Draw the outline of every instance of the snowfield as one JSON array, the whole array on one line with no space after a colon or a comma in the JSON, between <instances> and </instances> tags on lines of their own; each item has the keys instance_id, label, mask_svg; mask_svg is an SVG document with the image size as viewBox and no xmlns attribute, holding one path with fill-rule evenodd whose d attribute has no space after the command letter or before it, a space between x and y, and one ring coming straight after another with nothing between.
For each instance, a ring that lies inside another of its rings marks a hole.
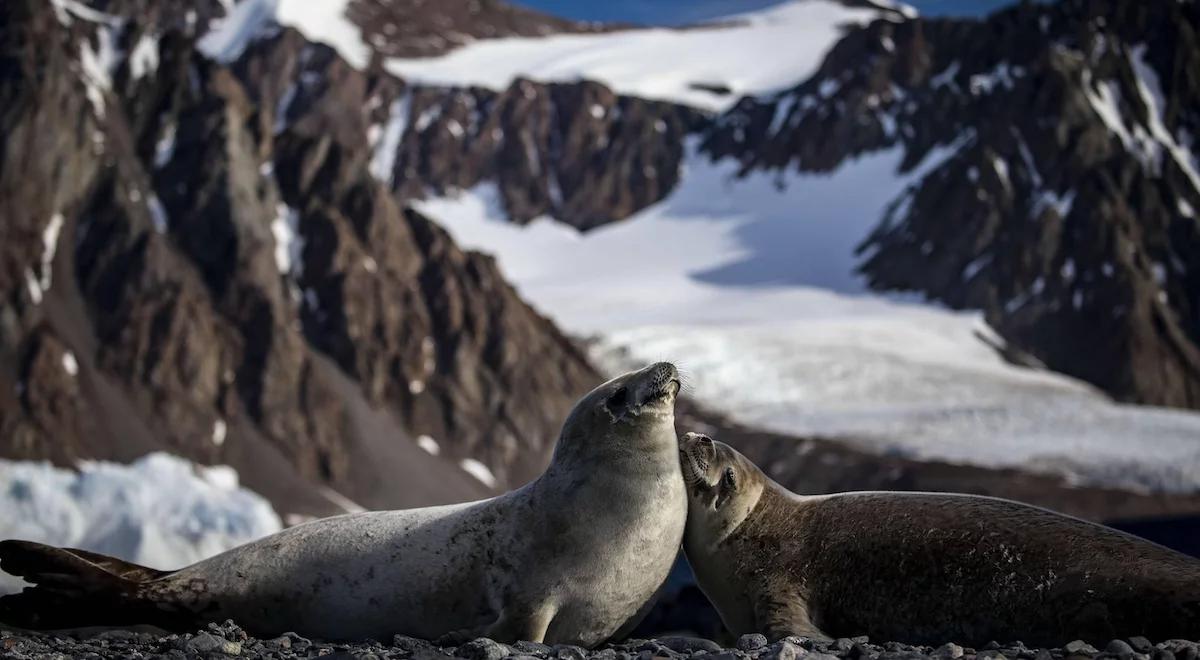
<instances>
[{"instance_id":1,"label":"snowfield","mask_svg":"<svg viewBox=\"0 0 1200 660\"><path fill-rule=\"evenodd\" d=\"M95 551L161 569L174 569L281 530L281 521L267 501L239 486L237 473L225 466L203 467L167 454L155 452L127 465L94 461L81 462L78 472L57 468L45 463L0 461L0 539L22 539ZM19 590L21 581L0 572L0 594Z\"/></svg>"},{"instance_id":2,"label":"snowfield","mask_svg":"<svg viewBox=\"0 0 1200 660\"><path fill-rule=\"evenodd\" d=\"M884 15L875 9L853 9L825 0L789 2L768 9L736 15L715 23L685 30L649 29L608 33L480 40L436 58L387 60L386 69L402 78L426 84L504 88L520 76L543 82L599 81L620 93L650 99L671 101L717 112L728 109L743 95L757 95L792 87L811 76L830 47L841 37L845 26L868 23ZM725 88L730 92L720 96L701 87Z\"/></svg>"},{"instance_id":3,"label":"snowfield","mask_svg":"<svg viewBox=\"0 0 1200 660\"><path fill-rule=\"evenodd\" d=\"M518 76L545 82L588 80L601 82L620 93L675 102L716 112L730 108L742 95L757 95L789 88L809 78L847 26L897 15L872 8L851 9L831 0L798 0L767 9L731 16L721 21L683 30L642 29L593 34L557 35L479 40L435 58L385 58L385 69L413 83L506 89ZM216 22L198 45L207 56L222 62L234 62L254 39L271 34L276 26L293 27L311 41L332 46L350 65L360 69L367 67L373 50L344 12L350 0L241 0L225 19ZM906 6L882 2L876 3L912 17L915 13Z\"/></svg>"},{"instance_id":4,"label":"snowfield","mask_svg":"<svg viewBox=\"0 0 1200 660\"><path fill-rule=\"evenodd\" d=\"M421 201L418 208L443 224L460 244L495 254L505 273L527 299L571 333L597 338L594 355L614 372L632 364L669 358L682 367L690 392L706 405L746 424L788 434L838 438L869 449L986 466L1016 466L1065 474L1078 481L1144 490L1190 491L1200 489L1200 414L1117 405L1084 383L1050 372L1015 367L1002 360L992 346L1000 342L979 315L868 292L855 271L854 249L910 182L946 157L947 148L931 155L912 174L898 175L899 153L886 151L848 163L830 176L756 174L737 180L733 161L711 162L691 146L681 186L668 199L627 219L584 234L546 217L522 227L507 222L495 189L487 185L450 198Z\"/></svg>"}]
</instances>

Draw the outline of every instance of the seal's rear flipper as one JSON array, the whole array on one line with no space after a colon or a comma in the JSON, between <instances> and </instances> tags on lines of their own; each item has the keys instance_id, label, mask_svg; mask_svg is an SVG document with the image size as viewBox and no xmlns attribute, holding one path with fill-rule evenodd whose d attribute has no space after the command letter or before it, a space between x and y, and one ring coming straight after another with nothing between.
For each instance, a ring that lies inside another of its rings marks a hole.
<instances>
[{"instance_id":1,"label":"seal's rear flipper","mask_svg":"<svg viewBox=\"0 0 1200 660\"><path fill-rule=\"evenodd\" d=\"M54 547L26 541L0 541L0 569L34 584L17 594L0 597L0 622L28 629L54 629L101 625L124 625L138 623L139 600L140 583L164 576L168 573L91 552Z\"/></svg>"}]
</instances>

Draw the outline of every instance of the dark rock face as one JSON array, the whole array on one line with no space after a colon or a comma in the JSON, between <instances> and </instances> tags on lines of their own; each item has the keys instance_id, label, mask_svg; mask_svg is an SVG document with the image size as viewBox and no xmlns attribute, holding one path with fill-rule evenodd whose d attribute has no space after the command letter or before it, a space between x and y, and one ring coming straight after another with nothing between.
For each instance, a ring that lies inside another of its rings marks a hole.
<instances>
[{"instance_id":1,"label":"dark rock face","mask_svg":"<svg viewBox=\"0 0 1200 660\"><path fill-rule=\"evenodd\" d=\"M793 168L811 172L828 172L855 155L886 148L901 148L907 171L921 165L921 176L889 209L879 228L862 244L862 271L874 288L917 291L957 308L979 308L1009 342L1056 370L1090 381L1123 400L1179 407L1200 407L1200 180L1193 141L1200 124L1200 76L1199 7L1193 3L1110 1L1020 5L982 20L879 21L842 39L812 79L772 99L745 99L707 134L705 147L711 155L739 158L745 170Z\"/></svg>"},{"instance_id":2,"label":"dark rock face","mask_svg":"<svg viewBox=\"0 0 1200 660\"><path fill-rule=\"evenodd\" d=\"M363 32L364 39L383 57L430 57L442 54L475 40L508 37L534 37L555 34L584 33L612 29L617 26L572 21L561 19L496 0L393 0L385 2L370 0L356 0L348 5L348 16Z\"/></svg>"},{"instance_id":3,"label":"dark rock face","mask_svg":"<svg viewBox=\"0 0 1200 660\"><path fill-rule=\"evenodd\" d=\"M80 457L127 458L162 447L203 462L228 462L285 509L328 514L328 502L295 493L307 484L331 486L370 506L397 506L468 497L488 491L451 462L470 457L491 468L498 489L519 484L541 470L570 403L598 379L585 357L553 325L522 302L487 256L461 251L432 221L404 208L370 173L367 108L372 94L395 83L354 72L327 48L310 46L290 31L257 46L229 69L196 54L193 33L116 2L105 8L122 20L57 14L51 3L15 2L0 8L0 134L5 137L0 155L0 360L2 456L67 461ZM281 85L306 71L321 77L280 114ZM132 55L142 38L157 37L152 66ZM442 443L436 459L411 444L419 433ZM97 72L90 59L107 47L117 54Z\"/></svg>"},{"instance_id":4,"label":"dark rock face","mask_svg":"<svg viewBox=\"0 0 1200 660\"><path fill-rule=\"evenodd\" d=\"M470 188L482 183L495 184L506 216L516 222L525 222L545 214L584 230L626 217L664 198L678 184L685 136L705 122L700 112L672 104L619 96L600 84L589 82L545 85L519 79L502 93L478 89L419 88L406 91L401 99L380 105L403 108L405 123L392 170L385 174L403 199Z\"/></svg>"}]
</instances>

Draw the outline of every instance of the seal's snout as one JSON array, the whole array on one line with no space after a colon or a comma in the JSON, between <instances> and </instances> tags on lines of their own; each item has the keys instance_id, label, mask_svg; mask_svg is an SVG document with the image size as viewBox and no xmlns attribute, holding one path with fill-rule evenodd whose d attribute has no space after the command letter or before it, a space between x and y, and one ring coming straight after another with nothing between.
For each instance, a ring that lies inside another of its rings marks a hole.
<instances>
[{"instance_id":1,"label":"seal's snout","mask_svg":"<svg viewBox=\"0 0 1200 660\"><path fill-rule=\"evenodd\" d=\"M678 379L678 371L674 364L666 361L650 365L647 370L655 374L660 379Z\"/></svg>"},{"instance_id":2,"label":"seal's snout","mask_svg":"<svg viewBox=\"0 0 1200 660\"><path fill-rule=\"evenodd\" d=\"M642 403L647 403L659 399L673 398L680 392L681 384L677 368L671 362L657 362L643 370L644 377L642 390L643 394Z\"/></svg>"},{"instance_id":3,"label":"seal's snout","mask_svg":"<svg viewBox=\"0 0 1200 660\"><path fill-rule=\"evenodd\" d=\"M636 418L646 413L651 417L661 417L669 414L673 411L675 399L681 388L678 372L672 363L660 362L651 365L641 370L624 375L608 385L605 391L604 407L614 421L626 420Z\"/></svg>"},{"instance_id":4,"label":"seal's snout","mask_svg":"<svg viewBox=\"0 0 1200 660\"><path fill-rule=\"evenodd\" d=\"M703 464L705 467L716 459L716 450L714 442L709 436L700 433L690 432L685 434L683 438L680 442L680 451L699 464Z\"/></svg>"},{"instance_id":5,"label":"seal's snout","mask_svg":"<svg viewBox=\"0 0 1200 660\"><path fill-rule=\"evenodd\" d=\"M694 489L694 494L698 495L707 490L709 486L707 476L709 466L716 460L716 452L713 440L705 434L690 432L685 434L679 442L679 449L681 465L686 483Z\"/></svg>"}]
</instances>

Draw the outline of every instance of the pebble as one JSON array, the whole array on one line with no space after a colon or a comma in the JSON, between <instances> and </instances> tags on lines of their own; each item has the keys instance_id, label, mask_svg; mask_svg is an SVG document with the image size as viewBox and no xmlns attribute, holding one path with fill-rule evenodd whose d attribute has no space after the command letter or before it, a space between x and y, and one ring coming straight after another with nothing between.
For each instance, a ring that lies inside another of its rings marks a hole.
<instances>
[{"instance_id":1,"label":"pebble","mask_svg":"<svg viewBox=\"0 0 1200 660\"><path fill-rule=\"evenodd\" d=\"M103 640L109 640L124 641L133 640L138 638L138 633L130 630L117 629L100 632L92 639Z\"/></svg>"},{"instance_id":2,"label":"pebble","mask_svg":"<svg viewBox=\"0 0 1200 660\"><path fill-rule=\"evenodd\" d=\"M538 656L548 656L555 650L551 646L541 643L523 640L515 643L512 647L523 653Z\"/></svg>"},{"instance_id":3,"label":"pebble","mask_svg":"<svg viewBox=\"0 0 1200 660\"><path fill-rule=\"evenodd\" d=\"M234 656L241 654L241 643L230 641L207 632L201 632L185 642L183 650L204 654L217 653Z\"/></svg>"},{"instance_id":4,"label":"pebble","mask_svg":"<svg viewBox=\"0 0 1200 660\"><path fill-rule=\"evenodd\" d=\"M1155 649L1154 645L1145 637L1139 636L1129 637L1128 641L1129 645L1136 651L1140 653L1152 653Z\"/></svg>"},{"instance_id":5,"label":"pebble","mask_svg":"<svg viewBox=\"0 0 1200 660\"><path fill-rule=\"evenodd\" d=\"M1063 650L1069 655L1089 655L1093 656L1098 654L1099 652L1096 648L1081 640L1076 640L1064 645Z\"/></svg>"},{"instance_id":6,"label":"pebble","mask_svg":"<svg viewBox=\"0 0 1200 660\"><path fill-rule=\"evenodd\" d=\"M1118 656L1132 656L1135 652L1134 648L1129 644L1122 640L1118 639L1114 639L1108 643L1104 651L1107 654Z\"/></svg>"},{"instance_id":7,"label":"pebble","mask_svg":"<svg viewBox=\"0 0 1200 660\"><path fill-rule=\"evenodd\" d=\"M736 643L736 648L741 651L747 652L757 650L766 647L769 643L765 635L758 633L753 633L740 636Z\"/></svg>"},{"instance_id":8,"label":"pebble","mask_svg":"<svg viewBox=\"0 0 1200 660\"><path fill-rule=\"evenodd\" d=\"M394 635L392 642L392 646L407 652L411 654L420 651L435 651L438 647L428 641L402 635Z\"/></svg>"},{"instance_id":9,"label":"pebble","mask_svg":"<svg viewBox=\"0 0 1200 660\"><path fill-rule=\"evenodd\" d=\"M282 636L287 639L290 645L290 648L303 649L310 647L313 643L306 638L292 632L287 632Z\"/></svg>"},{"instance_id":10,"label":"pebble","mask_svg":"<svg viewBox=\"0 0 1200 660\"><path fill-rule=\"evenodd\" d=\"M942 659L948 659L961 658L964 653L964 649L959 645L952 643L946 643L934 650L931 654L932 657Z\"/></svg>"},{"instance_id":11,"label":"pebble","mask_svg":"<svg viewBox=\"0 0 1200 660\"><path fill-rule=\"evenodd\" d=\"M456 657L464 658L468 660L500 660L512 654L512 649L508 646L487 638L479 638L459 646L455 653Z\"/></svg>"},{"instance_id":12,"label":"pebble","mask_svg":"<svg viewBox=\"0 0 1200 660\"><path fill-rule=\"evenodd\" d=\"M723 647L710 640L693 637L671 636L659 638L658 643L670 650L678 653L693 654L700 651L711 653L722 651Z\"/></svg>"},{"instance_id":13,"label":"pebble","mask_svg":"<svg viewBox=\"0 0 1200 660\"><path fill-rule=\"evenodd\" d=\"M790 641L785 640L776 643L767 648L766 652L760 656L760 660L795 660L802 653L802 649L798 646ZM809 657L810 654L805 657Z\"/></svg>"},{"instance_id":14,"label":"pebble","mask_svg":"<svg viewBox=\"0 0 1200 660\"><path fill-rule=\"evenodd\" d=\"M871 654L866 645L855 642L854 644L846 655L846 657L852 660L857 660L869 657Z\"/></svg>"},{"instance_id":15,"label":"pebble","mask_svg":"<svg viewBox=\"0 0 1200 660\"><path fill-rule=\"evenodd\" d=\"M554 645L554 656L560 660L585 660L587 657L587 651L581 647L573 645Z\"/></svg>"}]
</instances>

